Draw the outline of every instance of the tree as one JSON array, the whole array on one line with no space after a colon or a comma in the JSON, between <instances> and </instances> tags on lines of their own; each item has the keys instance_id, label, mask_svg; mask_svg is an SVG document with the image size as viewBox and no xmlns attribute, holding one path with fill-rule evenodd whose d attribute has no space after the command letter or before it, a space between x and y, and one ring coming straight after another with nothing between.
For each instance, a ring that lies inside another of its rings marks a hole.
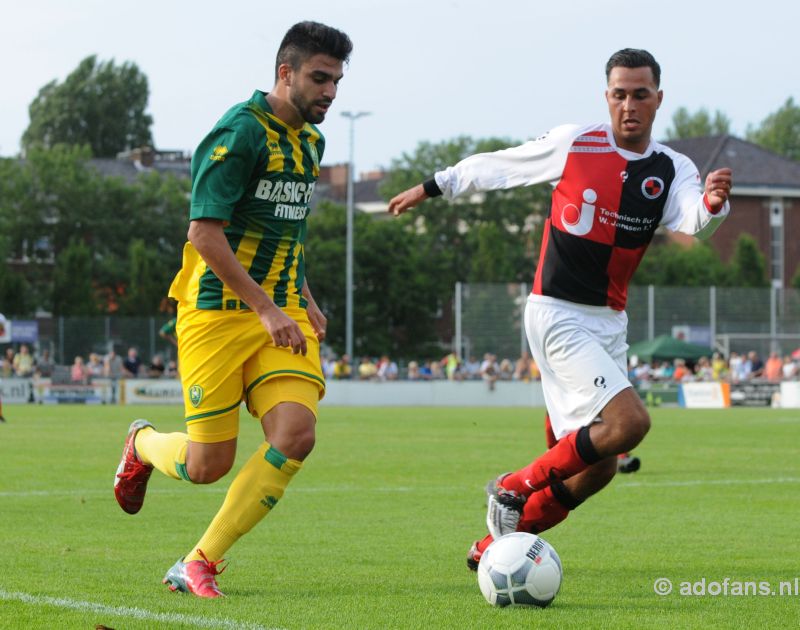
<instances>
[{"instance_id":1,"label":"tree","mask_svg":"<svg viewBox=\"0 0 800 630\"><path fill-rule=\"evenodd\" d=\"M769 285L766 273L766 263L754 238L743 233L737 240L733 257L728 265L724 264L718 254L708 242L700 242L688 247L675 244L653 246L643 260L633 277L632 282L638 285L681 286L711 286L764 287Z\"/></svg>"},{"instance_id":2,"label":"tree","mask_svg":"<svg viewBox=\"0 0 800 630\"><path fill-rule=\"evenodd\" d=\"M130 241L129 247L128 264L129 269L128 284L124 293L123 310L124 314L151 315L157 312L160 304L167 292L158 255L156 251L147 247L144 240L139 238Z\"/></svg>"},{"instance_id":3,"label":"tree","mask_svg":"<svg viewBox=\"0 0 800 630\"><path fill-rule=\"evenodd\" d=\"M91 251L87 245L79 240L73 238L57 258L53 276L53 314L59 316L92 315L97 313L92 280L92 270Z\"/></svg>"},{"instance_id":4,"label":"tree","mask_svg":"<svg viewBox=\"0 0 800 630\"><path fill-rule=\"evenodd\" d=\"M95 157L112 157L123 150L152 144L151 126L153 117L145 113L149 96L148 79L133 62L126 62L119 66L112 61L98 62L95 55L85 58L61 85L55 80L43 86L29 108L30 123L23 135L21 145L26 152L36 145L52 147L60 143L72 145L88 145Z\"/></svg>"},{"instance_id":5,"label":"tree","mask_svg":"<svg viewBox=\"0 0 800 630\"><path fill-rule=\"evenodd\" d=\"M0 235L0 313L8 316L15 315L20 316L29 315L31 302L28 284L23 276L14 272L7 263L8 239Z\"/></svg>"},{"instance_id":6,"label":"tree","mask_svg":"<svg viewBox=\"0 0 800 630\"><path fill-rule=\"evenodd\" d=\"M96 273L97 282L108 289L108 295L113 297L112 288L120 296L122 311L129 314L150 315L156 312L162 298L166 296L176 271L180 268L188 223L187 200L189 185L187 181L154 173L141 175L133 186L121 179L105 178L103 190L103 203L108 210L98 229L102 229L101 242L95 243L104 265ZM113 300L106 305L106 310L114 310Z\"/></svg>"},{"instance_id":7,"label":"tree","mask_svg":"<svg viewBox=\"0 0 800 630\"><path fill-rule=\"evenodd\" d=\"M308 234L305 246L305 267L308 283L315 300L328 320L325 343L342 353L345 347L345 265L346 217L344 206L323 200L311 213L308 220ZM359 219L357 213L354 219Z\"/></svg>"},{"instance_id":8,"label":"tree","mask_svg":"<svg viewBox=\"0 0 800 630\"><path fill-rule=\"evenodd\" d=\"M519 257L507 251L508 243L508 235L501 225L494 223L479 224L467 234L467 238L473 252L470 262L469 281L474 282L506 282L510 278L516 278L520 270L514 266L519 263Z\"/></svg>"},{"instance_id":9,"label":"tree","mask_svg":"<svg viewBox=\"0 0 800 630\"><path fill-rule=\"evenodd\" d=\"M706 242L699 242L687 247L673 243L652 246L643 259L632 279L632 284L643 285L672 286L725 286L729 284L729 272L716 251Z\"/></svg>"},{"instance_id":10,"label":"tree","mask_svg":"<svg viewBox=\"0 0 800 630\"><path fill-rule=\"evenodd\" d=\"M791 280L791 286L796 289L800 290L800 266L799 264Z\"/></svg>"},{"instance_id":11,"label":"tree","mask_svg":"<svg viewBox=\"0 0 800 630\"><path fill-rule=\"evenodd\" d=\"M730 264L731 268L731 282L732 286L749 287L766 287L770 285L767 276L765 259L753 237L743 233L736 241L734 253Z\"/></svg>"},{"instance_id":12,"label":"tree","mask_svg":"<svg viewBox=\"0 0 800 630\"><path fill-rule=\"evenodd\" d=\"M453 203L441 198L430 199L413 211L394 221L403 225L408 239L413 239L414 253L421 260L420 277L432 284L434 298L428 307L431 318L437 311L447 313L451 308L455 283L505 282L531 283L535 272L544 223L551 201L551 190L546 184L461 197ZM436 144L420 143L413 154L406 154L394 162L381 191L386 198L418 183L440 169L473 154L503 149L518 143L500 139L473 140L467 136ZM440 338L448 340L452 331L440 329Z\"/></svg>"},{"instance_id":13,"label":"tree","mask_svg":"<svg viewBox=\"0 0 800 630\"><path fill-rule=\"evenodd\" d=\"M490 192L470 197L465 196L452 203L440 198L431 199L400 219L410 226L419 234L418 244L437 273L441 290L449 292L456 281L500 280L506 282L531 282L534 273L543 222L550 205L550 187L542 185ZM437 144L420 143L415 153L394 161L381 192L388 198L430 176L433 172L475 153L494 151L517 143L499 139L476 140L465 137Z\"/></svg>"},{"instance_id":14,"label":"tree","mask_svg":"<svg viewBox=\"0 0 800 630\"><path fill-rule=\"evenodd\" d=\"M796 105L790 96L780 109L766 117L757 128L748 128L747 139L767 149L793 160L800 160L800 106Z\"/></svg>"},{"instance_id":15,"label":"tree","mask_svg":"<svg viewBox=\"0 0 800 630\"><path fill-rule=\"evenodd\" d=\"M13 240L11 233L14 228L14 216L12 212L3 212L4 206L10 198L24 196L25 188L19 177L20 171L16 160L6 159L0 159L0 313L7 315L22 315L27 314L30 295L28 286L23 276L13 272L8 263L9 258L14 258L11 244Z\"/></svg>"},{"instance_id":16,"label":"tree","mask_svg":"<svg viewBox=\"0 0 800 630\"><path fill-rule=\"evenodd\" d=\"M680 107L674 113L672 119L672 126L665 131L667 140L683 139L687 138L720 135L726 135L730 133L730 119L723 113L717 110L712 118L707 109L703 108L692 114L684 107Z\"/></svg>"},{"instance_id":17,"label":"tree","mask_svg":"<svg viewBox=\"0 0 800 630\"><path fill-rule=\"evenodd\" d=\"M53 264L60 253L67 245L72 235L80 234L87 225L86 220L97 212L94 178L84 165L89 156L88 148L59 145L50 150L35 147L24 161L14 159L4 161L0 178L0 227L5 238L8 257L23 262L21 269L31 289L32 306L52 310L53 286Z\"/></svg>"},{"instance_id":18,"label":"tree","mask_svg":"<svg viewBox=\"0 0 800 630\"><path fill-rule=\"evenodd\" d=\"M389 353L396 357L411 357L428 356L435 351L437 310L442 306L442 296L438 292L435 269L418 246L418 236L401 221L379 220L357 211L354 217L354 351L358 354L376 355ZM339 353L344 352L346 314L345 303L346 209L340 205L323 201L309 217L306 267L309 285L316 300L328 320L326 343Z\"/></svg>"},{"instance_id":19,"label":"tree","mask_svg":"<svg viewBox=\"0 0 800 630\"><path fill-rule=\"evenodd\" d=\"M132 184L121 178L103 176L91 165L88 147L57 145L50 149L32 148L25 160L0 160L0 230L9 257L22 262L21 270L30 288L28 303L30 308L40 307L48 311L71 311L73 306L66 304L72 293L54 292L54 267L61 263L62 254L76 237L90 250L91 297L81 296L93 303L92 312L125 312L139 314L153 314L159 304L153 297L158 291L164 296L180 263L187 222L186 201L189 185L187 181L154 173L141 174ZM147 279L138 274L143 268L139 248L130 249L132 239L141 239L147 254ZM134 299L125 297L132 284L138 297ZM142 281L148 285L145 294L141 293Z\"/></svg>"},{"instance_id":20,"label":"tree","mask_svg":"<svg viewBox=\"0 0 800 630\"><path fill-rule=\"evenodd\" d=\"M418 237L403 222L380 220L362 214L356 241L355 260L356 313L358 325L356 349L361 353L375 356L388 352L396 356L410 358L438 354L436 322L438 312L451 297L452 287L442 296L435 278L436 272L430 266L424 252L417 248Z\"/></svg>"}]
</instances>

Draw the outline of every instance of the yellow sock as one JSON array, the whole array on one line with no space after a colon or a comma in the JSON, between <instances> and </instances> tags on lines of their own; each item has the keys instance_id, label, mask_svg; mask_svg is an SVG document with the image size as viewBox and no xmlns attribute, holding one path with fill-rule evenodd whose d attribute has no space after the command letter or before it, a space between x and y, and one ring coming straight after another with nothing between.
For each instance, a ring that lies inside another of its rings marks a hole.
<instances>
[{"instance_id":1,"label":"yellow sock","mask_svg":"<svg viewBox=\"0 0 800 630\"><path fill-rule=\"evenodd\" d=\"M286 487L294 475L302 466L302 461L289 459L265 441L241 469L232 482L222 506L203 536L191 552L185 557L186 562L201 559L197 549L201 549L210 562L219 560L234 543L265 517L283 495Z\"/></svg>"},{"instance_id":2,"label":"yellow sock","mask_svg":"<svg viewBox=\"0 0 800 630\"><path fill-rule=\"evenodd\" d=\"M186 471L186 454L188 442L188 434L179 432L171 433L160 433L149 427L145 427L138 432L135 439L134 446L136 453L145 464L151 465L166 475L175 479L183 479L189 481Z\"/></svg>"}]
</instances>

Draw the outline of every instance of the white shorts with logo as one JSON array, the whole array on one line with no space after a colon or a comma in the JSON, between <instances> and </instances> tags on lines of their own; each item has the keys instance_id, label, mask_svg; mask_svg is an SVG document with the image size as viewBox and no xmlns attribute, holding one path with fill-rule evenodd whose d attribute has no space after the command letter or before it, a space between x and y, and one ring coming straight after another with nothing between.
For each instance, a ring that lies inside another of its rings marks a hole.
<instances>
[{"instance_id":1,"label":"white shorts with logo","mask_svg":"<svg viewBox=\"0 0 800 630\"><path fill-rule=\"evenodd\" d=\"M597 420L601 411L615 395L632 384L627 379L627 316L624 311L616 311L607 307L581 305L550 297L530 294L526 307L524 321L532 355L540 371L545 401L555 437L559 439Z\"/></svg>"}]
</instances>

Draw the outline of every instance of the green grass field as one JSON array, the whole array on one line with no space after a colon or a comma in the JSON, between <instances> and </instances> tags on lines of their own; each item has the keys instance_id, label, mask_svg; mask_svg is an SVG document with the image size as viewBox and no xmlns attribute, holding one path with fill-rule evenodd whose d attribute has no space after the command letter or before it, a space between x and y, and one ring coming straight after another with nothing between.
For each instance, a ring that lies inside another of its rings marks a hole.
<instances>
[{"instance_id":1,"label":"green grass field","mask_svg":"<svg viewBox=\"0 0 800 630\"><path fill-rule=\"evenodd\" d=\"M160 407L5 406L8 423L0 427L0 628L181 628L459 628L757 628L797 626L800 596L680 596L681 582L764 581L773 586L800 577L798 557L798 506L800 502L800 411L731 409L717 411L653 410L653 429L637 453L644 460L641 472L622 476L544 537L559 551L565 570L561 592L549 609L493 608L485 602L464 560L467 547L485 531L483 485L496 474L525 464L544 448L540 409L323 408L316 450L275 511L229 552L229 569L218 579L227 599L211 601L170 593L160 580L167 569L193 546L220 503L232 475L212 486L193 486L154 474L143 510L136 516L125 515L113 500L112 483L126 428L133 417L147 417L160 429L181 430L180 409ZM239 465L254 450L261 436L256 423L243 418ZM667 597L654 594L653 582L668 577L676 589Z\"/></svg>"}]
</instances>

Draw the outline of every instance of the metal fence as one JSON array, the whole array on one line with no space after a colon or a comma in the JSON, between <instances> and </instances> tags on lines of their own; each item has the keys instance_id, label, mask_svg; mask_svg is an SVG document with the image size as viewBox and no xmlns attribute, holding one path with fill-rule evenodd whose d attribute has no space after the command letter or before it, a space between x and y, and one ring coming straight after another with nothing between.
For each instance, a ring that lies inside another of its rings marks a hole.
<instances>
[{"instance_id":1,"label":"metal fence","mask_svg":"<svg viewBox=\"0 0 800 630\"><path fill-rule=\"evenodd\" d=\"M120 355L124 357L129 347L136 347L142 359L147 361L156 354L160 354L166 362L177 357L176 347L159 336L159 330L169 317L110 317L63 317L38 319L39 348L49 348L56 363L64 365L70 365L76 356L86 357L91 352L104 355L112 348Z\"/></svg>"},{"instance_id":2,"label":"metal fence","mask_svg":"<svg viewBox=\"0 0 800 630\"><path fill-rule=\"evenodd\" d=\"M628 342L633 343L665 334L682 337L687 341L715 348L725 354L755 350L763 356L775 349L785 355L800 346L800 291L793 289L762 288L676 287L630 286L626 311L629 317ZM531 286L524 284L474 284L457 283L454 297L454 346L463 358L480 357L488 351L501 358L515 358L529 349L521 319ZM49 318L38 320L39 348L49 348L56 363L69 365L77 355L85 357L91 352L105 355L112 346L122 356L133 345L145 361L160 353L166 361L176 358L176 348L157 334L167 317L87 317Z\"/></svg>"},{"instance_id":3,"label":"metal fence","mask_svg":"<svg viewBox=\"0 0 800 630\"><path fill-rule=\"evenodd\" d=\"M626 310L629 318L628 341L633 343L665 334L680 337L690 342L716 349L726 356L732 351L743 352L754 350L763 356L774 350L786 355L800 346L800 292L796 289L764 288L630 286ZM462 357L480 356L487 351L509 359L517 357L528 348L522 323L522 316L530 286L525 284L471 284L457 283L455 290L455 332L454 347L460 350Z\"/></svg>"}]
</instances>

